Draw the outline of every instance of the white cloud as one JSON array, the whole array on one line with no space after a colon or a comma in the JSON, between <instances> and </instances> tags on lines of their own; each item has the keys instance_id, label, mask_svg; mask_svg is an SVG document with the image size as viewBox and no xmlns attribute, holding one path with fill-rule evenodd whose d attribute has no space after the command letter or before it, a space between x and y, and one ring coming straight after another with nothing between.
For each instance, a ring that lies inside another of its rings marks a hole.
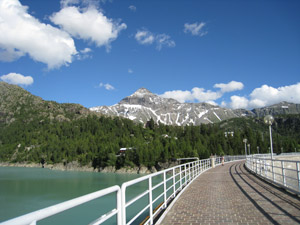
<instances>
[{"instance_id":1,"label":"white cloud","mask_svg":"<svg viewBox=\"0 0 300 225\"><path fill-rule=\"evenodd\" d=\"M264 107L279 103L283 101L285 101L298 104L300 103L300 83L297 83L297 84L275 88L267 85L263 85L259 88L254 89L249 96L249 98L244 97L232 96L231 99L230 106L235 109L238 108L257 108Z\"/></svg>"},{"instance_id":2,"label":"white cloud","mask_svg":"<svg viewBox=\"0 0 300 225\"><path fill-rule=\"evenodd\" d=\"M93 51L89 48L84 48L84 49L79 51L79 54L77 54L77 59L79 60L83 60L88 58L92 58L93 57L89 54Z\"/></svg>"},{"instance_id":3,"label":"white cloud","mask_svg":"<svg viewBox=\"0 0 300 225\"><path fill-rule=\"evenodd\" d=\"M171 98L176 100L182 103L189 101L192 101L193 100L192 93L189 91L175 90L173 91L168 91L161 95L159 96L166 98Z\"/></svg>"},{"instance_id":4,"label":"white cloud","mask_svg":"<svg viewBox=\"0 0 300 225\"><path fill-rule=\"evenodd\" d=\"M207 31L203 31L203 27L207 24L203 22L198 23L200 24L196 23L190 24L189 23L185 23L184 26L184 32L186 33L190 33L195 36L199 36L201 37L207 34L208 33Z\"/></svg>"},{"instance_id":5,"label":"white cloud","mask_svg":"<svg viewBox=\"0 0 300 225\"><path fill-rule=\"evenodd\" d=\"M129 9L134 12L137 10L136 6L132 5L131 6L130 4Z\"/></svg>"},{"instance_id":6,"label":"white cloud","mask_svg":"<svg viewBox=\"0 0 300 225\"><path fill-rule=\"evenodd\" d=\"M220 84L216 84L215 83L214 88L218 88L222 89L220 91L216 91L206 90L203 88L195 87L190 91L174 90L176 91L168 91L161 95L163 97L168 98L172 98L180 102L187 102L194 101L211 103L215 105L216 103L215 101L222 97L224 93L233 91L240 90L243 88L243 84L240 82L232 81L227 84L222 83Z\"/></svg>"},{"instance_id":7,"label":"white cloud","mask_svg":"<svg viewBox=\"0 0 300 225\"><path fill-rule=\"evenodd\" d=\"M129 74L132 74L134 71L133 70L129 68L128 71Z\"/></svg>"},{"instance_id":8,"label":"white cloud","mask_svg":"<svg viewBox=\"0 0 300 225\"><path fill-rule=\"evenodd\" d=\"M83 9L73 6L68 6L62 9L58 12L53 14L50 18L52 22L58 25L74 37L86 40L95 43L98 47L105 46L109 51L110 47L110 43L115 40L118 36L121 30L128 28L125 23L120 24L119 22L108 18L100 11L93 5Z\"/></svg>"},{"instance_id":9,"label":"white cloud","mask_svg":"<svg viewBox=\"0 0 300 225\"><path fill-rule=\"evenodd\" d=\"M111 85L107 83L108 84L101 83L100 82L99 87L103 87L107 90L114 90L115 88Z\"/></svg>"},{"instance_id":10,"label":"white cloud","mask_svg":"<svg viewBox=\"0 0 300 225\"><path fill-rule=\"evenodd\" d=\"M175 47L175 42L171 39L169 35L164 34L160 34L156 36L157 48L159 50L161 50L163 46L170 47Z\"/></svg>"},{"instance_id":11,"label":"white cloud","mask_svg":"<svg viewBox=\"0 0 300 225\"><path fill-rule=\"evenodd\" d=\"M238 96L231 96L231 103L229 104L230 108L235 109L243 108L242 109L248 108L248 106L249 102L247 98Z\"/></svg>"},{"instance_id":12,"label":"white cloud","mask_svg":"<svg viewBox=\"0 0 300 225\"><path fill-rule=\"evenodd\" d=\"M140 44L144 45L148 45L153 43L155 39L154 35L150 32L146 30L141 30L143 31L138 31L135 36L135 38L138 42Z\"/></svg>"},{"instance_id":13,"label":"white cloud","mask_svg":"<svg viewBox=\"0 0 300 225\"><path fill-rule=\"evenodd\" d=\"M78 4L81 2L78 0L61 0L61 3L60 1L62 8L64 8L70 6L71 5Z\"/></svg>"},{"instance_id":14,"label":"white cloud","mask_svg":"<svg viewBox=\"0 0 300 225\"><path fill-rule=\"evenodd\" d=\"M244 87L243 83L235 81L232 81L227 84L222 83L216 84L215 83L214 88L220 88L222 93L231 92L239 90L242 90Z\"/></svg>"},{"instance_id":15,"label":"white cloud","mask_svg":"<svg viewBox=\"0 0 300 225\"><path fill-rule=\"evenodd\" d=\"M12 84L20 85L25 86L27 86L33 84L34 81L32 77L30 76L25 76L21 74L15 73L8 73L10 74L0 76L0 79L5 82Z\"/></svg>"},{"instance_id":16,"label":"white cloud","mask_svg":"<svg viewBox=\"0 0 300 225\"><path fill-rule=\"evenodd\" d=\"M69 34L50 25L42 23L27 12L28 7L24 6L17 0L1 0L0 5L0 60L5 61L13 61L24 55L28 54L33 60L47 64L49 69L57 68L63 65L66 65L72 62L72 57L77 54L77 53L73 39L69 35Z\"/></svg>"},{"instance_id":17,"label":"white cloud","mask_svg":"<svg viewBox=\"0 0 300 225\"><path fill-rule=\"evenodd\" d=\"M162 47L175 47L175 45L176 45L174 40L172 40L170 36L165 34L154 34L151 32L145 29L141 30L138 30L136 34L135 33L135 38L139 44L144 45L150 45L154 43L156 44L156 49L161 51Z\"/></svg>"}]
</instances>

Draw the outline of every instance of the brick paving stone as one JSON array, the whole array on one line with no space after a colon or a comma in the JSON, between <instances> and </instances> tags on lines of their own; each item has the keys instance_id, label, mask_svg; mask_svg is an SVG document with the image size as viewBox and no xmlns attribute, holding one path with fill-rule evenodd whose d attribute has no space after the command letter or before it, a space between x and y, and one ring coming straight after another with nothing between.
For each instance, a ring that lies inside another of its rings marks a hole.
<instances>
[{"instance_id":1,"label":"brick paving stone","mask_svg":"<svg viewBox=\"0 0 300 225\"><path fill-rule=\"evenodd\" d=\"M295 224L300 224L300 198L283 190L263 181L247 171L244 167L244 162L240 161L226 164L209 170L198 177L181 195L165 217L160 225L171 225L176 224L180 225L193 224L216 224L221 225L230 224L247 224L251 225L272 224L282 224L286 225Z\"/></svg>"}]
</instances>

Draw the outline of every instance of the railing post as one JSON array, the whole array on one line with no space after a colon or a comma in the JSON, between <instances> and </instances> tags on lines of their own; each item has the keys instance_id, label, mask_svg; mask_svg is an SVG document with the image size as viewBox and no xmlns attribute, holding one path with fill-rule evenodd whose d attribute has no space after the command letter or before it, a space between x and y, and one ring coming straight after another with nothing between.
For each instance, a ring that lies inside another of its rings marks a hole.
<instances>
[{"instance_id":1,"label":"railing post","mask_svg":"<svg viewBox=\"0 0 300 225\"><path fill-rule=\"evenodd\" d=\"M164 183L164 208L168 207L167 206L167 193L166 188L167 190L166 185L166 172L165 170L163 175Z\"/></svg>"},{"instance_id":2,"label":"railing post","mask_svg":"<svg viewBox=\"0 0 300 225\"><path fill-rule=\"evenodd\" d=\"M285 172L284 161L281 161L282 171L283 181L283 185L286 186L286 181Z\"/></svg>"},{"instance_id":3,"label":"railing post","mask_svg":"<svg viewBox=\"0 0 300 225\"><path fill-rule=\"evenodd\" d=\"M122 185L121 192L121 205L122 211L121 209L122 213L121 211L122 222L121 225L126 225L126 186L124 185Z\"/></svg>"},{"instance_id":4,"label":"railing post","mask_svg":"<svg viewBox=\"0 0 300 225\"><path fill-rule=\"evenodd\" d=\"M184 164L184 179L185 177L184 185L188 184L187 183L187 173L186 169L187 171L186 164Z\"/></svg>"},{"instance_id":5,"label":"railing post","mask_svg":"<svg viewBox=\"0 0 300 225\"><path fill-rule=\"evenodd\" d=\"M173 168L173 196L175 199L176 189L176 185L175 172L175 168Z\"/></svg>"},{"instance_id":6,"label":"railing post","mask_svg":"<svg viewBox=\"0 0 300 225\"><path fill-rule=\"evenodd\" d=\"M195 162L192 162L192 181L195 177Z\"/></svg>"},{"instance_id":7,"label":"railing post","mask_svg":"<svg viewBox=\"0 0 300 225\"><path fill-rule=\"evenodd\" d=\"M273 159L271 159L272 163L272 172L273 182L275 182L275 178L274 167L274 163Z\"/></svg>"},{"instance_id":8,"label":"railing post","mask_svg":"<svg viewBox=\"0 0 300 225\"><path fill-rule=\"evenodd\" d=\"M122 202L121 195L121 191L120 188L117 192L116 199L117 202L116 203L118 212L117 215L117 223L118 225L122 225Z\"/></svg>"},{"instance_id":9,"label":"railing post","mask_svg":"<svg viewBox=\"0 0 300 225\"><path fill-rule=\"evenodd\" d=\"M256 175L258 172L258 158L255 158L256 170Z\"/></svg>"},{"instance_id":10,"label":"railing post","mask_svg":"<svg viewBox=\"0 0 300 225\"><path fill-rule=\"evenodd\" d=\"M182 173L181 166L179 167L180 171L179 169L180 173L180 188L182 191Z\"/></svg>"},{"instance_id":11,"label":"railing post","mask_svg":"<svg viewBox=\"0 0 300 225\"><path fill-rule=\"evenodd\" d=\"M189 183L191 180L191 163L189 163Z\"/></svg>"},{"instance_id":12,"label":"railing post","mask_svg":"<svg viewBox=\"0 0 300 225\"><path fill-rule=\"evenodd\" d=\"M152 178L150 175L148 182L149 198L149 210L150 224L152 225L153 223L153 210L152 195Z\"/></svg>"},{"instance_id":13,"label":"railing post","mask_svg":"<svg viewBox=\"0 0 300 225\"><path fill-rule=\"evenodd\" d=\"M299 162L296 162L297 173L298 185L298 190L300 193L300 167Z\"/></svg>"}]
</instances>

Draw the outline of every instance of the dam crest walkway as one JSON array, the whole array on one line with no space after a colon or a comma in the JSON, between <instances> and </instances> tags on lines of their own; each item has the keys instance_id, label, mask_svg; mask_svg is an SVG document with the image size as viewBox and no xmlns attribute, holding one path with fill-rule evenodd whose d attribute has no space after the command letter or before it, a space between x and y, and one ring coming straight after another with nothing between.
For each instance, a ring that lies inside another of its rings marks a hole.
<instances>
[{"instance_id":1,"label":"dam crest walkway","mask_svg":"<svg viewBox=\"0 0 300 225\"><path fill-rule=\"evenodd\" d=\"M254 225L267 224L282 224L286 225L293 224L300 224L300 199L299 197L271 184L267 183L246 170L244 165L244 161L226 163L224 166L218 166L205 172L193 181L187 190L183 193L169 210L163 220L157 223L161 225L198 225L203 224L207 225L242 224Z\"/></svg>"}]
</instances>

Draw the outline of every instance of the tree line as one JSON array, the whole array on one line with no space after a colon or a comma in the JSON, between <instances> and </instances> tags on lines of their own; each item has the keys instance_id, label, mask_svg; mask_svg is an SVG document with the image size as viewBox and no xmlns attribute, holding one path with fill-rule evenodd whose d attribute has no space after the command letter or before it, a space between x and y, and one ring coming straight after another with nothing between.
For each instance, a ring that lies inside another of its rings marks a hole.
<instances>
[{"instance_id":1,"label":"tree line","mask_svg":"<svg viewBox=\"0 0 300 225\"><path fill-rule=\"evenodd\" d=\"M191 157L208 158L212 155L234 155L245 154L243 139L246 138L251 147L251 153L269 153L269 139L268 128L260 119L234 119L224 123L216 124L203 124L199 126L169 126L161 124L155 124L152 118L146 125L134 123L130 120L122 118L112 118L101 116L88 116L77 120L60 122L43 117L31 118L24 123L24 118L18 119L8 126L0 125L0 161L46 163L51 164L77 161L82 165L91 165L96 168L101 167L112 166L119 168L126 166L132 167L143 165L149 167L155 166L161 162L168 162L178 158ZM273 127L273 144L275 153L288 152L299 149L299 128L300 120L298 115L295 120L284 116L276 119L277 125ZM121 155L119 153L120 148L127 148L126 153Z\"/></svg>"}]
</instances>

